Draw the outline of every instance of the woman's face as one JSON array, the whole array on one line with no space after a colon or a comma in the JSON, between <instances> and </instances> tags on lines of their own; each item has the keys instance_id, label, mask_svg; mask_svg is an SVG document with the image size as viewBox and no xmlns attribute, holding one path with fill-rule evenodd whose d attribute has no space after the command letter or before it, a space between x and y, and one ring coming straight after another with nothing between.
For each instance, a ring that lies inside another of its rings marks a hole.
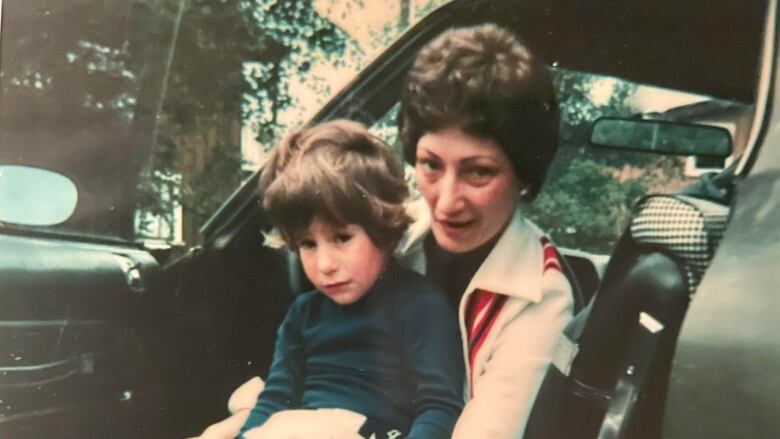
<instances>
[{"instance_id":1,"label":"woman's face","mask_svg":"<svg viewBox=\"0 0 780 439\"><path fill-rule=\"evenodd\" d=\"M423 135L417 145L415 170L418 187L430 207L432 215L432 231L437 242L443 249L455 253L462 253L475 249L501 232L516 209L519 199L519 184L510 160L501 148L492 141L472 136L456 128L448 128Z\"/></svg>"}]
</instances>

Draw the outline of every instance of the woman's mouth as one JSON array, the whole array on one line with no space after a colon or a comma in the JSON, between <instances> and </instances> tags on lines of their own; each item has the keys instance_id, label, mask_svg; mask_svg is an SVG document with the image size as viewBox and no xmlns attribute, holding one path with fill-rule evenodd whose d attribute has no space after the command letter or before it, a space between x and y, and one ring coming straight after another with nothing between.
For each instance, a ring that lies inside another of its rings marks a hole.
<instances>
[{"instance_id":1,"label":"woman's mouth","mask_svg":"<svg viewBox=\"0 0 780 439\"><path fill-rule=\"evenodd\" d=\"M437 222L440 226L443 231L448 235L453 236L458 236L464 233L471 226L475 223L475 220L461 221L437 220Z\"/></svg>"}]
</instances>

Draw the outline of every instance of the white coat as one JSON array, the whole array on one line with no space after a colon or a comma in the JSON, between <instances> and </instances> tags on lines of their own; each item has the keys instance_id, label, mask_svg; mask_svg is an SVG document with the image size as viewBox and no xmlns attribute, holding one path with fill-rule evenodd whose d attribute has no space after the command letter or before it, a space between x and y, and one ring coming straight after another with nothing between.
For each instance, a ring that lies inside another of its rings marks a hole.
<instances>
[{"instance_id":1,"label":"white coat","mask_svg":"<svg viewBox=\"0 0 780 439\"><path fill-rule=\"evenodd\" d=\"M517 210L503 233L466 288L459 305L459 317L467 379L465 391L466 404L453 433L453 439L513 439L522 437L536 396L555 349L557 339L566 324L572 317L573 301L570 284L561 271L557 253L543 233ZM423 242L430 230L430 213L424 202L414 202L409 211L415 220L394 254L401 264L424 274L426 270ZM466 322L467 311L477 303L483 305L469 329Z\"/></svg>"}]
</instances>

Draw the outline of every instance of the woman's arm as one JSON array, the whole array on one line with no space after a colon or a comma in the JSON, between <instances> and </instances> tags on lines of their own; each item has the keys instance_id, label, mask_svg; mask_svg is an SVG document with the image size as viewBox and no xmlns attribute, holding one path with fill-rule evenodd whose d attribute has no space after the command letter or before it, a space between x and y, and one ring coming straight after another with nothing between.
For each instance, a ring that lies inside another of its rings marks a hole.
<instances>
[{"instance_id":1,"label":"woman's arm","mask_svg":"<svg viewBox=\"0 0 780 439\"><path fill-rule=\"evenodd\" d=\"M298 407L302 390L304 358L303 351L304 347L301 334L302 314L301 310L304 297L299 297L290 307L284 320L277 331L277 336L271 368L263 390L258 397L255 405L241 430L241 434L250 429L262 425L274 413L284 410Z\"/></svg>"},{"instance_id":2,"label":"woman's arm","mask_svg":"<svg viewBox=\"0 0 780 439\"><path fill-rule=\"evenodd\" d=\"M416 415L409 432L405 437L409 439L450 439L453 427L463 407L463 362L462 347L455 312L442 293L436 290L428 290L421 294L403 309L403 340L408 360L416 379L415 410Z\"/></svg>"},{"instance_id":3,"label":"woman's arm","mask_svg":"<svg viewBox=\"0 0 780 439\"><path fill-rule=\"evenodd\" d=\"M521 299L510 298L502 311L509 313L501 327L495 327L499 332L488 353L488 359L482 374L473 376L473 396L467 403L453 433L453 439L493 438L498 439L514 439L522 437L534 401L551 359L557 339L572 315L572 299L570 286L563 275L558 272L550 271L543 276L542 299L539 303L529 303Z\"/></svg>"}]
</instances>

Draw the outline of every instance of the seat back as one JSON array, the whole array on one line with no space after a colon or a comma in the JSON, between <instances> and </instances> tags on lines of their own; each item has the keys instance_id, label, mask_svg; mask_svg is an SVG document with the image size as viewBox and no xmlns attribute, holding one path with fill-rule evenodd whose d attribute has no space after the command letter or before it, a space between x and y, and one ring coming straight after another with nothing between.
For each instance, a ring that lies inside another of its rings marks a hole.
<instances>
[{"instance_id":1,"label":"seat back","mask_svg":"<svg viewBox=\"0 0 780 439\"><path fill-rule=\"evenodd\" d=\"M617 244L598 291L582 312L578 313L566 329L535 403L526 432L525 438L659 437L669 371L678 333L690 300L715 251L727 223L728 208L715 202L678 195L655 195L644 198L636 205L629 227Z\"/></svg>"},{"instance_id":2,"label":"seat back","mask_svg":"<svg viewBox=\"0 0 780 439\"><path fill-rule=\"evenodd\" d=\"M584 308L585 302L583 290L583 285L587 285L589 280L577 276L586 270L582 269L577 272L572 265L573 260L562 255L559 259L563 274L567 279L570 285L573 305L573 312L578 313Z\"/></svg>"}]
</instances>

